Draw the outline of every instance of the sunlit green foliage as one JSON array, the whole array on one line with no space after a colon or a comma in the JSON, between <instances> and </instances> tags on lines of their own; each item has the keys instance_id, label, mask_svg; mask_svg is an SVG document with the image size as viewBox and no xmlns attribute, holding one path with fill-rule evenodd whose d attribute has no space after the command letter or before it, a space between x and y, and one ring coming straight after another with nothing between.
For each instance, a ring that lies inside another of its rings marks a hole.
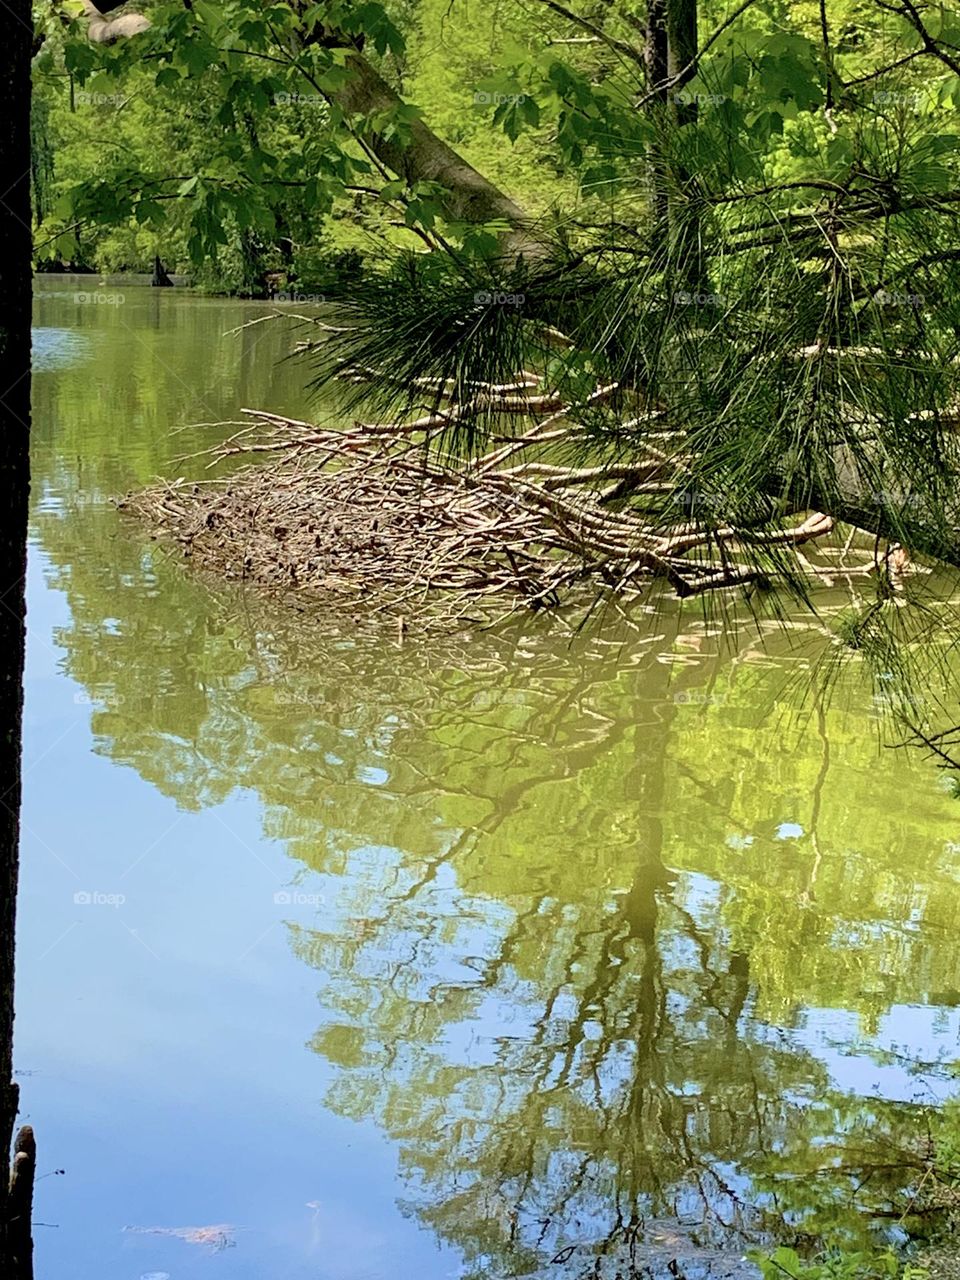
<instances>
[{"instance_id":1,"label":"sunlit green foliage","mask_svg":"<svg viewBox=\"0 0 960 1280\"><path fill-rule=\"evenodd\" d=\"M925 1280L927 1272L908 1265L904 1267L892 1251L882 1252L841 1252L825 1253L811 1260L801 1258L794 1249L782 1247L769 1254L758 1253L754 1255L763 1280L898 1280Z\"/></svg>"},{"instance_id":2,"label":"sunlit green foliage","mask_svg":"<svg viewBox=\"0 0 960 1280\"><path fill-rule=\"evenodd\" d=\"M315 47L291 55L286 37L315 30L321 5L299 15L300 6L277 4L268 13L260 3L172 5L149 4L153 30L127 45L96 49L86 42L82 25L55 13L38 15L49 34L36 63L37 103L55 176L46 185L39 255L109 269L148 265L155 251L201 278L235 287L257 287L245 254L259 272L294 268L308 278L317 273L317 255L349 248L376 255L379 242L416 242L399 229L413 221L430 228L438 214L427 183L408 186L370 162L361 137L366 129L402 137L409 120L426 113L469 158L542 208L545 194L567 191L538 140L504 151L477 86L498 66L500 9L479 7L464 22L449 24L445 4L397 5L392 15L378 4L322 9L323 21L366 43L367 53L422 106L399 107L391 118L344 119L323 95L345 77L343 49ZM517 7L516 26L530 28Z\"/></svg>"}]
</instances>

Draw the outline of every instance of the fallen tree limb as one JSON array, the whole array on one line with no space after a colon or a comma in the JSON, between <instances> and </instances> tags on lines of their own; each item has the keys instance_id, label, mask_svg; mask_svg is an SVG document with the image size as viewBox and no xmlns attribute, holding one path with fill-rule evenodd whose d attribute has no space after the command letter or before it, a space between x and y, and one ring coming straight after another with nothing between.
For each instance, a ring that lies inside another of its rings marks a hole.
<instances>
[{"instance_id":1,"label":"fallen tree limb","mask_svg":"<svg viewBox=\"0 0 960 1280\"><path fill-rule=\"evenodd\" d=\"M729 525L716 529L688 520L658 525L642 503L684 482L687 457L668 458L657 446L631 463L570 467L561 458L584 453L586 440L573 410L567 407L477 459L466 460L441 451L435 438L450 422L446 410L406 423L330 426L244 409L255 430L244 427L207 452L212 464L244 455L276 454L274 462L252 466L217 484L166 484L127 498L120 506L144 518L195 563L229 577L284 591L295 589L402 613L438 606L440 613L476 606L483 611L558 606L579 590L642 591L659 581L680 597L741 588L770 576L755 563L758 547L799 546L831 535L835 523L819 512L788 528L758 532ZM615 509L606 503L612 481L633 496ZM811 566L808 576L817 581L823 566Z\"/></svg>"}]
</instances>

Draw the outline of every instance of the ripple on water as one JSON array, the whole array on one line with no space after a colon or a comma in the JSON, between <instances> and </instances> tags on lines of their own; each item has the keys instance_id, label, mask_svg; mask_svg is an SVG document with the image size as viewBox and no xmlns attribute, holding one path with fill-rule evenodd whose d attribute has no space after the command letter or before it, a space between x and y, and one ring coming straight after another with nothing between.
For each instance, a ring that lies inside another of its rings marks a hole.
<instances>
[{"instance_id":1,"label":"ripple on water","mask_svg":"<svg viewBox=\"0 0 960 1280\"><path fill-rule=\"evenodd\" d=\"M32 365L35 372L53 371L71 367L81 363L90 357L91 345L89 338L70 329L51 327L35 327L32 332L33 352Z\"/></svg>"}]
</instances>

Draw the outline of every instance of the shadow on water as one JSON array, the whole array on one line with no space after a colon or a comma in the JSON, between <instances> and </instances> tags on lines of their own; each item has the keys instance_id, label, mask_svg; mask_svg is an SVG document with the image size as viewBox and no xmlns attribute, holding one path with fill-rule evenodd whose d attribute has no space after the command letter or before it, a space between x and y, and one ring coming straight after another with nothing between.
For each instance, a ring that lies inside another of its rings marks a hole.
<instances>
[{"instance_id":1,"label":"shadow on water","mask_svg":"<svg viewBox=\"0 0 960 1280\"><path fill-rule=\"evenodd\" d=\"M186 812L199 812L239 792L256 797L265 836L281 843L291 863L287 944L311 977L321 1006L310 1048L332 1069L324 1105L341 1116L376 1123L398 1153L398 1205L462 1255L464 1276L624 1276L674 1264L685 1274L738 1272L745 1244L772 1239L883 1239L907 1176L891 1154L920 1136L928 1109L946 1094L960 1025L956 806L917 762L877 749L878 713L854 674L830 703L797 709L790 691L815 659L772 635L767 646L747 639L732 658L707 624L665 618L644 638L603 628L572 641L537 622L421 646L365 633L348 619L267 606L235 590L213 590L118 516L104 498L169 468L174 446L165 433L189 409L198 333L209 333L211 304L186 300L162 323L184 331L169 350L151 346L129 310L114 309L92 339L111 398L106 419L93 425L79 379L39 380L35 535L70 617L54 634L67 673L86 692L96 752L135 771ZM283 341L271 335L239 389L227 346L203 348L205 399L218 416L230 416L231 398L296 412L295 374L275 372ZM237 305L219 303L217 332L230 328Z\"/></svg>"}]
</instances>

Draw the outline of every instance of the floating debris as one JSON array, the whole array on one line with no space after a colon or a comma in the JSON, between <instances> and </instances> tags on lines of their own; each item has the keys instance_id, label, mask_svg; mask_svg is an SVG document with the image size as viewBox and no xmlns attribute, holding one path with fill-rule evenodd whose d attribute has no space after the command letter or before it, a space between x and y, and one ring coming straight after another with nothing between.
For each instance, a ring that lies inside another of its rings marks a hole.
<instances>
[{"instance_id":1,"label":"floating debris","mask_svg":"<svg viewBox=\"0 0 960 1280\"><path fill-rule=\"evenodd\" d=\"M494 607L542 609L567 601L575 588L592 585L621 598L633 599L658 578L681 597L748 585L766 577L748 559L737 559L745 538L751 549L795 546L831 535L834 521L822 513L809 514L795 526L746 535L731 526L718 529L690 520L659 525L640 500L673 485L675 465L657 449L628 466L586 467L545 460L583 452L589 431L565 412L553 413L519 436L498 437L486 455L469 461L442 448L452 421L452 408L409 423L328 427L244 409L251 421L211 452L213 462L254 454L259 461L220 483L161 485L131 496L118 504L179 545L185 558L222 576L286 593L308 591L351 606L367 603L397 615L406 629L411 612L422 616L429 601L445 600L447 613L485 612Z\"/></svg>"},{"instance_id":2,"label":"floating debris","mask_svg":"<svg viewBox=\"0 0 960 1280\"><path fill-rule=\"evenodd\" d=\"M218 1224L209 1226L169 1228L165 1227L149 1227L129 1226L122 1228L126 1232L164 1236L180 1239L187 1243L207 1248L214 1253L219 1253L236 1245L235 1237L238 1228L228 1224ZM166 1273L147 1276L147 1280L155 1280Z\"/></svg>"}]
</instances>

